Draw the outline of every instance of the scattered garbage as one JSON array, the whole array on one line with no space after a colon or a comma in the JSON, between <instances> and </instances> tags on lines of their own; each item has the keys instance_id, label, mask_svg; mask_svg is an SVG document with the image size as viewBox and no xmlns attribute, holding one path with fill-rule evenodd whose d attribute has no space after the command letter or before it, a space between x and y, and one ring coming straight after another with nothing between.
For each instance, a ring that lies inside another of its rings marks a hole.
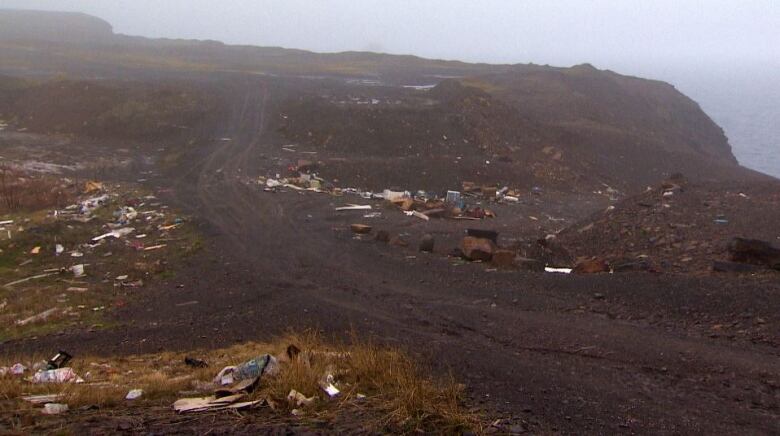
<instances>
[{"instance_id":1,"label":"scattered garbage","mask_svg":"<svg viewBox=\"0 0 780 436\"><path fill-rule=\"evenodd\" d=\"M130 234L135 231L135 228L121 228L101 235L96 237L92 238L92 241L95 242L99 241L103 239L111 237L119 239Z\"/></svg>"},{"instance_id":2,"label":"scattered garbage","mask_svg":"<svg viewBox=\"0 0 780 436\"><path fill-rule=\"evenodd\" d=\"M39 246L35 246L30 252L30 254L34 255L38 255L40 253L41 249L41 247Z\"/></svg>"},{"instance_id":3,"label":"scattered garbage","mask_svg":"<svg viewBox=\"0 0 780 436\"><path fill-rule=\"evenodd\" d=\"M567 268L549 267L545 267L545 272L552 273L567 274L571 274L573 270L572 268Z\"/></svg>"},{"instance_id":4,"label":"scattered garbage","mask_svg":"<svg viewBox=\"0 0 780 436\"><path fill-rule=\"evenodd\" d=\"M57 273L59 272L53 272L49 273L39 274L18 280L2 285L5 287L9 287L22 283L32 280L34 280L39 279L59 274Z\"/></svg>"},{"instance_id":5,"label":"scattered garbage","mask_svg":"<svg viewBox=\"0 0 780 436\"><path fill-rule=\"evenodd\" d=\"M371 210L373 206L369 205L357 205L352 204L342 207L338 207L334 210L339 211L354 211L367 210Z\"/></svg>"},{"instance_id":6,"label":"scattered garbage","mask_svg":"<svg viewBox=\"0 0 780 436\"><path fill-rule=\"evenodd\" d=\"M64 413L68 412L69 408L67 404L55 403L46 403L42 409L42 413L48 415L55 415Z\"/></svg>"},{"instance_id":7,"label":"scattered garbage","mask_svg":"<svg viewBox=\"0 0 780 436\"><path fill-rule=\"evenodd\" d=\"M214 382L223 386L232 384L244 380L258 378L265 374L274 375L278 370L278 363L275 357L266 354L252 359L237 366L229 366L222 369L215 378Z\"/></svg>"},{"instance_id":8,"label":"scattered garbage","mask_svg":"<svg viewBox=\"0 0 780 436\"><path fill-rule=\"evenodd\" d=\"M307 397L301 393L295 390L291 390L287 397L287 400L290 405L296 407L305 407L314 404L316 400L316 396Z\"/></svg>"},{"instance_id":9,"label":"scattered garbage","mask_svg":"<svg viewBox=\"0 0 780 436\"><path fill-rule=\"evenodd\" d=\"M37 314L29 317L22 320L18 320L14 323L18 326L23 326L34 323L45 321L50 317L56 313L57 313L61 310L57 308L52 308Z\"/></svg>"},{"instance_id":10,"label":"scattered garbage","mask_svg":"<svg viewBox=\"0 0 780 436\"><path fill-rule=\"evenodd\" d=\"M186 398L177 400L173 405L173 409L180 413L186 413L210 411L225 410L237 410L250 408L263 402L263 400L248 401L240 402L238 401L246 397L246 394L238 394L219 398L214 396L198 398Z\"/></svg>"},{"instance_id":11,"label":"scattered garbage","mask_svg":"<svg viewBox=\"0 0 780 436\"><path fill-rule=\"evenodd\" d=\"M82 383L85 381L80 377L78 376L72 368L67 367L65 368L61 368L50 370L43 370L38 372L33 376L32 381L34 383Z\"/></svg>"},{"instance_id":12,"label":"scattered garbage","mask_svg":"<svg viewBox=\"0 0 780 436\"><path fill-rule=\"evenodd\" d=\"M75 278L79 278L83 276L84 276L85 272L84 264L76 264L78 265L73 265L71 268L71 272L72 272Z\"/></svg>"},{"instance_id":13,"label":"scattered garbage","mask_svg":"<svg viewBox=\"0 0 780 436\"><path fill-rule=\"evenodd\" d=\"M84 191L82 191L86 194L91 194L91 193L103 191L104 187L103 184L97 181L87 181L86 183L85 181Z\"/></svg>"},{"instance_id":14,"label":"scattered garbage","mask_svg":"<svg viewBox=\"0 0 780 436\"><path fill-rule=\"evenodd\" d=\"M71 360L73 356L68 353L64 351L58 351L58 353L53 357L46 362L46 370L53 370L65 367Z\"/></svg>"},{"instance_id":15,"label":"scattered garbage","mask_svg":"<svg viewBox=\"0 0 780 436\"><path fill-rule=\"evenodd\" d=\"M321 385L322 389L332 398L336 397L336 396L340 395L341 391L335 386L335 379L332 374L328 374L325 378Z\"/></svg>"},{"instance_id":16,"label":"scattered garbage","mask_svg":"<svg viewBox=\"0 0 780 436\"><path fill-rule=\"evenodd\" d=\"M275 357L265 353L265 355L257 357L237 366L233 372L233 378L237 381L258 377L266 374L271 375L275 375L278 371L278 363Z\"/></svg>"},{"instance_id":17,"label":"scattered garbage","mask_svg":"<svg viewBox=\"0 0 780 436\"><path fill-rule=\"evenodd\" d=\"M64 252L64 247L60 244L56 244L55 247L55 255L58 256Z\"/></svg>"},{"instance_id":18,"label":"scattered garbage","mask_svg":"<svg viewBox=\"0 0 780 436\"><path fill-rule=\"evenodd\" d=\"M113 213L116 219L116 223L120 225L126 225L130 223L138 217L138 213L134 208L129 206L122 207Z\"/></svg>"},{"instance_id":19,"label":"scattered garbage","mask_svg":"<svg viewBox=\"0 0 780 436\"><path fill-rule=\"evenodd\" d=\"M209 366L207 362L206 361L190 357L185 357L184 362L186 365L191 367L198 368L205 368Z\"/></svg>"},{"instance_id":20,"label":"scattered garbage","mask_svg":"<svg viewBox=\"0 0 780 436\"><path fill-rule=\"evenodd\" d=\"M413 216L421 219L425 221L429 221L430 219L431 218L424 214L417 211L406 211L408 212L403 212L408 216Z\"/></svg>"},{"instance_id":21,"label":"scattered garbage","mask_svg":"<svg viewBox=\"0 0 780 436\"><path fill-rule=\"evenodd\" d=\"M38 404L55 403L60 400L65 396L62 394L45 394L41 395L33 395L20 397L25 401L29 402L33 404Z\"/></svg>"},{"instance_id":22,"label":"scattered garbage","mask_svg":"<svg viewBox=\"0 0 780 436\"><path fill-rule=\"evenodd\" d=\"M110 199L109 195L105 194L100 196L91 198L84 200L77 206L79 213L88 215L89 214L96 209L108 203L109 199Z\"/></svg>"},{"instance_id":23,"label":"scattered garbage","mask_svg":"<svg viewBox=\"0 0 780 436\"><path fill-rule=\"evenodd\" d=\"M135 400L142 397L144 393L142 389L133 389L128 392L128 393L125 398L127 400Z\"/></svg>"},{"instance_id":24,"label":"scattered garbage","mask_svg":"<svg viewBox=\"0 0 780 436\"><path fill-rule=\"evenodd\" d=\"M412 195L408 192L404 191L403 192L397 191L392 191L385 189L381 195L383 199L391 202L395 202L403 200L408 198Z\"/></svg>"},{"instance_id":25,"label":"scattered garbage","mask_svg":"<svg viewBox=\"0 0 780 436\"><path fill-rule=\"evenodd\" d=\"M10 374L15 375L22 375L27 371L27 367L20 363L15 363L10 369Z\"/></svg>"}]
</instances>

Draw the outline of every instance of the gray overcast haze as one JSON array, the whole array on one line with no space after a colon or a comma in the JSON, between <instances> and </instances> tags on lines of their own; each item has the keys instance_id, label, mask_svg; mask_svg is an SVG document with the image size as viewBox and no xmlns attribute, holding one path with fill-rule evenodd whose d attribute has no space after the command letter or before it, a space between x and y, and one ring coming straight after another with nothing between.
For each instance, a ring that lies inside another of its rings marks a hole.
<instances>
[{"instance_id":1,"label":"gray overcast haze","mask_svg":"<svg viewBox=\"0 0 780 436\"><path fill-rule=\"evenodd\" d=\"M780 125L780 86L776 77L780 67L780 0L558 0L554 1L524 0L405 0L389 1L367 0L219 0L0 0L0 7L87 12L109 21L118 33L141 36L217 40L227 43L307 49L322 52L365 50L438 58L497 63L532 63L566 66L587 62L604 69L669 81L700 102L706 111L725 128L739 157L747 164L780 175L780 160L761 151L753 156L750 147L778 149L778 133L769 131L765 124ZM766 164L766 159L777 159L775 164Z\"/></svg>"},{"instance_id":2,"label":"gray overcast haze","mask_svg":"<svg viewBox=\"0 0 780 436\"><path fill-rule=\"evenodd\" d=\"M111 22L119 33L157 37L212 39L230 43L279 46L324 51L368 50L415 54L428 57L507 63L529 62L568 65L585 62L607 67L696 58L745 60L780 59L780 2L773 0L664 0L642 1L608 0L561 0L557 1L495 0L466 1L458 0L345 1L287 0L280 1L244 0L58 0L0 0L0 7L79 11L96 15Z\"/></svg>"}]
</instances>

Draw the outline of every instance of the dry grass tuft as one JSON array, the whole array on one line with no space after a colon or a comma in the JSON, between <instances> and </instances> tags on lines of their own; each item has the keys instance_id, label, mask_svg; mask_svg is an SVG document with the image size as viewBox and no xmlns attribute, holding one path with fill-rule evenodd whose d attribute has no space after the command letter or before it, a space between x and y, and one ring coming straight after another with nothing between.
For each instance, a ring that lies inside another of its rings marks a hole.
<instances>
[{"instance_id":1,"label":"dry grass tuft","mask_svg":"<svg viewBox=\"0 0 780 436\"><path fill-rule=\"evenodd\" d=\"M76 192L68 186L62 184L59 179L47 175L33 174L26 174L12 168L3 162L0 166L0 213L16 212L22 210L38 210L53 207L61 207L65 205L75 197Z\"/></svg>"},{"instance_id":2,"label":"dry grass tuft","mask_svg":"<svg viewBox=\"0 0 780 436\"><path fill-rule=\"evenodd\" d=\"M19 396L31 394L63 393L63 400L72 408L95 405L103 409L120 410L127 402L124 398L130 389L144 389L144 396L134 404L168 407L175 400L184 396L201 396L210 394L209 383L221 367L237 364L266 353L277 356L280 372L274 376L263 376L254 398L268 399L279 416L290 417L293 409L304 419L315 417L320 420L337 419L340 415L359 411L368 430L400 432L428 431L453 432L479 428L480 419L463 408L463 388L450 376L439 379L429 377L423 369L402 351L353 338L349 343L328 343L314 333L292 334L272 343L248 343L215 350L201 350L185 353L173 352L113 359L84 357L75 359L71 367L88 382L80 385L36 385L11 377L0 378L0 417L12 410L35 410L28 405L20 404ZM298 406L288 403L286 397L292 389L317 400L311 406ZM322 388L328 374L332 374L341 395L331 399ZM211 365L207 368L192 368L182 363L186 355L205 360ZM293 344L300 352L290 357L286 351ZM23 359L2 360L0 366L12 364ZM29 358L25 364L37 361Z\"/></svg>"}]
</instances>

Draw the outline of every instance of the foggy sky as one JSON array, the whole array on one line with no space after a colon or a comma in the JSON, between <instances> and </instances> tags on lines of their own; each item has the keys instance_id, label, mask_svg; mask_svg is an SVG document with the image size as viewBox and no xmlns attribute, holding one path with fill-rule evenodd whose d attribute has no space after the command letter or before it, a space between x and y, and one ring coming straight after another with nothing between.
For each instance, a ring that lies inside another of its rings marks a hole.
<instances>
[{"instance_id":1,"label":"foggy sky","mask_svg":"<svg viewBox=\"0 0 780 436\"><path fill-rule=\"evenodd\" d=\"M534 63L567 66L585 62L625 72L639 72L660 64L711 62L727 63L738 62L764 63L780 59L780 1L774 0L475 0L210 0L0 0L0 8L17 8L80 11L98 16L110 22L118 33L156 37L219 40L228 43L298 48L324 52L365 50L439 58L498 63Z\"/></svg>"}]
</instances>

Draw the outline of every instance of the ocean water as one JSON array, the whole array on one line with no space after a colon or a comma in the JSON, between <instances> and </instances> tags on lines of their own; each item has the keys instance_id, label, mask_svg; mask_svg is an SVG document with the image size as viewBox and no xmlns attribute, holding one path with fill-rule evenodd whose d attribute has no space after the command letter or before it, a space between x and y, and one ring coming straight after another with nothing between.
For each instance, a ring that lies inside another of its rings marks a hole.
<instances>
[{"instance_id":1,"label":"ocean water","mask_svg":"<svg viewBox=\"0 0 780 436\"><path fill-rule=\"evenodd\" d=\"M725 126L724 129L729 137L734 153L741 164L749 168L780 178L780 126L777 121L772 125L760 126L754 129L746 128L739 126Z\"/></svg>"},{"instance_id":2,"label":"ocean water","mask_svg":"<svg viewBox=\"0 0 780 436\"><path fill-rule=\"evenodd\" d=\"M732 147L734 154L742 165L776 177L780 178L780 92L777 100L767 101L767 96L761 95L749 101L742 100L739 104L725 102L718 105L709 103L703 105L704 109L724 130Z\"/></svg>"},{"instance_id":3,"label":"ocean water","mask_svg":"<svg viewBox=\"0 0 780 436\"><path fill-rule=\"evenodd\" d=\"M780 178L780 81L775 76L776 69L771 69L765 66L756 66L735 71L726 69L704 72L693 81L688 77L679 78L676 84L680 90L699 103L702 108L726 133L735 155L741 164L749 168Z\"/></svg>"}]
</instances>

